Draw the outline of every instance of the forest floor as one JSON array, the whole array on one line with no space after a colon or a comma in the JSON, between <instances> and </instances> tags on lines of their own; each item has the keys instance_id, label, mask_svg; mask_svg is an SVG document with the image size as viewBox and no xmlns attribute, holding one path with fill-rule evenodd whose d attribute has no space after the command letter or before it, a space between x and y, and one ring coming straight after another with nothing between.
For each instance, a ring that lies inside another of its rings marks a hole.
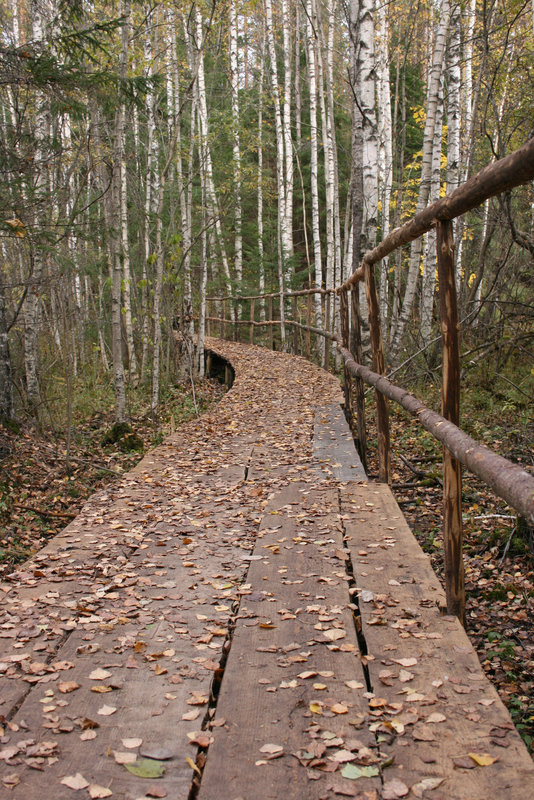
<instances>
[{"instance_id":1,"label":"forest floor","mask_svg":"<svg viewBox=\"0 0 534 800\"><path fill-rule=\"evenodd\" d=\"M143 441L143 450L123 451L118 444L102 446L102 441L114 423L113 409L111 403L95 413L94 408L81 408L75 413L69 443L64 428L45 426L39 432L35 427L23 426L17 433L0 427L0 580L4 580L9 573L41 548L76 516L88 497L134 467L146 452L159 443L179 425L208 409L224 392L224 386L215 379L206 379L196 385L194 399L190 388L178 388L166 393L157 432L141 400L141 389L138 400L130 409L130 422L133 430Z\"/></svg>"},{"instance_id":2,"label":"forest floor","mask_svg":"<svg viewBox=\"0 0 534 800\"><path fill-rule=\"evenodd\" d=\"M516 521L509 508L471 475L464 476L464 516L468 630L485 671L500 693L529 749L534 755L534 642L532 637L534 609L534 557L527 540L516 530ZM111 405L106 411L78 415L74 420L68 463L66 436L50 429L39 432L28 427L15 434L0 428L0 580L42 547L74 517L89 496L133 467L142 458L142 452L123 452L116 446L103 447L101 441L113 423ZM436 572L442 577L440 450L438 444L403 412L392 409L393 490L408 522L425 551L430 554ZM503 455L532 468L532 423L518 427L517 415L502 416L481 414L486 434L477 431L478 417L468 398L466 418L470 419L471 434L496 446ZM184 390L167 397L158 434L143 409L131 414L132 427L144 442L145 452L196 413L190 391ZM219 399L225 388L216 380L205 380L196 388L196 400L200 413ZM377 472L371 447L370 473Z\"/></svg>"},{"instance_id":3,"label":"forest floor","mask_svg":"<svg viewBox=\"0 0 534 800\"><path fill-rule=\"evenodd\" d=\"M534 756L534 543L531 532L517 530L517 520L510 508L490 491L488 487L469 473L465 473L463 480L464 561L467 598L467 629L477 651L484 670L497 689L530 751ZM440 445L403 411L391 408L392 440L393 492L409 525L424 550L430 555L435 570L443 582L441 456ZM464 397L463 424L471 435L532 472L533 465L532 444L534 437L533 420L518 423L519 415L477 410L475 396ZM378 472L372 453L369 472Z\"/></svg>"}]
</instances>

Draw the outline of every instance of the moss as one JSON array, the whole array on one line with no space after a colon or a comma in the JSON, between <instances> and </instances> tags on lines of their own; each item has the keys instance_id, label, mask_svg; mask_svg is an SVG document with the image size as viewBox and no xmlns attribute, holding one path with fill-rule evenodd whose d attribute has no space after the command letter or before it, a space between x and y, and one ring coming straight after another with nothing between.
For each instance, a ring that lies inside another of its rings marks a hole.
<instances>
[{"instance_id":1,"label":"moss","mask_svg":"<svg viewBox=\"0 0 534 800\"><path fill-rule=\"evenodd\" d=\"M109 431L104 436L101 443L103 447L110 445L118 445L119 449L124 452L138 451L142 451L144 447L143 439L136 434L128 423L123 422L121 423L115 423Z\"/></svg>"}]
</instances>

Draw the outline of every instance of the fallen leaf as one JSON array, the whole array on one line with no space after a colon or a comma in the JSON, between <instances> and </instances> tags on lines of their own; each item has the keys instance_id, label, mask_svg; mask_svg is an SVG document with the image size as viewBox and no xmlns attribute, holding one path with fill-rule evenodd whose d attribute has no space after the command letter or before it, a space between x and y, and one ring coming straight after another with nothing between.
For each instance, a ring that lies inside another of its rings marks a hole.
<instances>
[{"instance_id":1,"label":"fallen leaf","mask_svg":"<svg viewBox=\"0 0 534 800\"><path fill-rule=\"evenodd\" d=\"M69 788L75 790L85 789L89 786L89 782L79 773L74 774L76 775L71 776L67 776L61 779L60 783L67 786Z\"/></svg>"},{"instance_id":2,"label":"fallen leaf","mask_svg":"<svg viewBox=\"0 0 534 800\"><path fill-rule=\"evenodd\" d=\"M468 753L468 755L477 765L482 766L488 766L494 763L498 760L498 757L493 757L487 753L479 754L472 753Z\"/></svg>"},{"instance_id":3,"label":"fallen leaf","mask_svg":"<svg viewBox=\"0 0 534 800\"><path fill-rule=\"evenodd\" d=\"M90 797L94 800L100 800L104 798L112 796L112 791L108 788L101 786L97 784L89 784L88 790Z\"/></svg>"},{"instance_id":4,"label":"fallen leaf","mask_svg":"<svg viewBox=\"0 0 534 800\"><path fill-rule=\"evenodd\" d=\"M112 751L113 753L114 759L116 763L121 765L134 763L137 759L137 755L132 752L128 752Z\"/></svg>"},{"instance_id":5,"label":"fallen leaf","mask_svg":"<svg viewBox=\"0 0 534 800\"><path fill-rule=\"evenodd\" d=\"M106 678L110 677L112 673L102 668L98 668L90 672L89 679L94 680L103 680Z\"/></svg>"},{"instance_id":6,"label":"fallen leaf","mask_svg":"<svg viewBox=\"0 0 534 800\"><path fill-rule=\"evenodd\" d=\"M104 705L97 712L97 714L104 716L109 716L113 714L117 711L117 708L112 706Z\"/></svg>"},{"instance_id":7,"label":"fallen leaf","mask_svg":"<svg viewBox=\"0 0 534 800\"><path fill-rule=\"evenodd\" d=\"M95 739L97 735L95 730L85 730L80 734L79 738L83 741L87 741Z\"/></svg>"},{"instance_id":8,"label":"fallen leaf","mask_svg":"<svg viewBox=\"0 0 534 800\"><path fill-rule=\"evenodd\" d=\"M412 657L410 658L392 659L393 661L403 667L408 667L415 666L418 662L417 658Z\"/></svg>"},{"instance_id":9,"label":"fallen leaf","mask_svg":"<svg viewBox=\"0 0 534 800\"><path fill-rule=\"evenodd\" d=\"M172 759L174 754L169 748L155 743L146 742L140 748L140 755L144 757L160 761L163 761Z\"/></svg>"},{"instance_id":10,"label":"fallen leaf","mask_svg":"<svg viewBox=\"0 0 534 800\"><path fill-rule=\"evenodd\" d=\"M425 791L429 791L434 789L441 785L441 783L446 779L437 777L430 777L422 780L416 784L412 785L411 790L415 797L419 798L423 798Z\"/></svg>"},{"instance_id":11,"label":"fallen leaf","mask_svg":"<svg viewBox=\"0 0 534 800\"><path fill-rule=\"evenodd\" d=\"M336 641L342 639L346 637L346 631L336 628L332 628L334 629L329 629L322 632L324 638L330 641Z\"/></svg>"},{"instance_id":12,"label":"fallen leaf","mask_svg":"<svg viewBox=\"0 0 534 800\"><path fill-rule=\"evenodd\" d=\"M439 712L434 712L427 718L426 722L429 723L440 723L446 721L446 716Z\"/></svg>"},{"instance_id":13,"label":"fallen leaf","mask_svg":"<svg viewBox=\"0 0 534 800\"><path fill-rule=\"evenodd\" d=\"M121 741L124 747L129 749L133 749L137 748L142 744L143 740L140 738L123 738Z\"/></svg>"},{"instance_id":14,"label":"fallen leaf","mask_svg":"<svg viewBox=\"0 0 534 800\"><path fill-rule=\"evenodd\" d=\"M336 714L343 714L348 713L348 707L345 705L340 703L336 703L331 706L330 707L330 711L331 711Z\"/></svg>"},{"instance_id":15,"label":"fallen leaf","mask_svg":"<svg viewBox=\"0 0 534 800\"><path fill-rule=\"evenodd\" d=\"M145 796L152 798L163 798L167 797L167 790L162 787L157 786L153 786L148 788L145 792Z\"/></svg>"},{"instance_id":16,"label":"fallen leaf","mask_svg":"<svg viewBox=\"0 0 534 800\"><path fill-rule=\"evenodd\" d=\"M181 720L192 721L198 718L200 714L200 712L198 709L194 709L190 711L185 713L181 716Z\"/></svg>"},{"instance_id":17,"label":"fallen leaf","mask_svg":"<svg viewBox=\"0 0 534 800\"><path fill-rule=\"evenodd\" d=\"M74 681L65 681L58 683L58 690L62 693L70 693L81 687L80 685Z\"/></svg>"},{"instance_id":18,"label":"fallen leaf","mask_svg":"<svg viewBox=\"0 0 534 800\"><path fill-rule=\"evenodd\" d=\"M206 748L214 741L214 737L210 734L204 731L197 731L195 732L191 732L187 734L191 744L195 744L200 747Z\"/></svg>"},{"instance_id":19,"label":"fallen leaf","mask_svg":"<svg viewBox=\"0 0 534 800\"><path fill-rule=\"evenodd\" d=\"M268 743L259 748L260 752L265 753L270 755L279 754L281 755L283 752L283 746L270 743Z\"/></svg>"},{"instance_id":20,"label":"fallen leaf","mask_svg":"<svg viewBox=\"0 0 534 800\"><path fill-rule=\"evenodd\" d=\"M138 777L152 779L161 778L165 773L165 765L159 761L151 759L143 758L144 759L139 759L133 763L124 765L127 770Z\"/></svg>"},{"instance_id":21,"label":"fallen leaf","mask_svg":"<svg viewBox=\"0 0 534 800\"><path fill-rule=\"evenodd\" d=\"M386 782L382 788L381 792L382 800L397 800L407 795L410 790L403 782L398 779L393 779Z\"/></svg>"}]
</instances>

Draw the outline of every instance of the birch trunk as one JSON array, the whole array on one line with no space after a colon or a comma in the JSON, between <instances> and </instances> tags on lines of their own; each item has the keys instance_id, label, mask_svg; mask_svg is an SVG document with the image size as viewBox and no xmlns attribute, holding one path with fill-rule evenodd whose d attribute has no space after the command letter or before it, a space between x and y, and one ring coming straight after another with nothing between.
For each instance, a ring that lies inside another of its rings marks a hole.
<instances>
[{"instance_id":1,"label":"birch trunk","mask_svg":"<svg viewBox=\"0 0 534 800\"><path fill-rule=\"evenodd\" d=\"M450 13L449 0L442 0L440 10L439 22L435 38L432 61L428 76L428 82L425 129L424 128L421 176L416 211L420 211L427 205L430 189L432 162L432 153L437 114L441 77L443 66L447 33L449 25ZM393 334L390 355L391 359L394 363L399 355L406 326L411 315L419 276L422 246L422 241L420 237L411 243L408 274L403 303L396 328Z\"/></svg>"},{"instance_id":2,"label":"birch trunk","mask_svg":"<svg viewBox=\"0 0 534 800\"><path fill-rule=\"evenodd\" d=\"M239 94L239 74L237 17L236 0L231 0L229 16L230 32L230 65L232 106L233 140L234 184L234 220L235 226L234 249L234 261L235 275L240 291L243 277L243 246L242 237L241 164L240 129ZM241 310L239 306L239 315Z\"/></svg>"},{"instance_id":3,"label":"birch trunk","mask_svg":"<svg viewBox=\"0 0 534 800\"><path fill-rule=\"evenodd\" d=\"M291 132L291 83L292 79L291 66L291 24L289 6L289 0L282 0L283 55L284 69L283 126L284 149L285 159L285 222L284 231L285 241L283 247L285 258L289 260L293 257L293 189L294 181L293 158L293 150ZM289 274L290 264L286 263L285 268L286 279L290 278Z\"/></svg>"},{"instance_id":4,"label":"birch trunk","mask_svg":"<svg viewBox=\"0 0 534 800\"><path fill-rule=\"evenodd\" d=\"M264 76L264 33L262 32L259 57L258 112L258 153L257 176L257 227L258 267L259 294L265 294L265 289L264 244L264 223L263 194L263 98ZM265 298L260 298L260 321L265 321Z\"/></svg>"},{"instance_id":5,"label":"birch trunk","mask_svg":"<svg viewBox=\"0 0 534 800\"><path fill-rule=\"evenodd\" d=\"M308 62L309 107L310 127L311 171L310 177L311 185L312 227L312 235L314 254L314 278L316 287L321 289L323 280L322 271L319 203L318 180L318 148L317 125L317 88L315 39L312 21L313 15L312 0L306 0L306 31ZM318 292L314 295L315 307L315 326L322 329L322 317L321 296ZM324 353L324 340L321 336L318 342L319 355L322 359Z\"/></svg>"},{"instance_id":6,"label":"birch trunk","mask_svg":"<svg viewBox=\"0 0 534 800\"><path fill-rule=\"evenodd\" d=\"M194 62L191 66L193 74L196 74L195 93L201 134L200 151L206 177L206 203L210 218L210 224L214 225L223 269L223 278L226 283L227 291L231 291L231 279L227 255L224 240L213 176L213 169L209 139L209 127L208 118L203 54L204 44L202 16L199 10L195 5L194 21L195 25Z\"/></svg>"},{"instance_id":7,"label":"birch trunk","mask_svg":"<svg viewBox=\"0 0 534 800\"><path fill-rule=\"evenodd\" d=\"M461 79L461 10L458 3L454 3L451 9L449 42L447 64L448 89L447 106L447 168L446 175L447 193L450 194L459 185L460 153L460 101ZM461 278L461 258L456 258L456 289L459 297ZM453 230L456 230L456 221L453 221Z\"/></svg>"},{"instance_id":8,"label":"birch trunk","mask_svg":"<svg viewBox=\"0 0 534 800\"><path fill-rule=\"evenodd\" d=\"M378 138L379 142L378 159L379 192L381 208L380 214L381 226L381 239L387 238L390 228L390 204L393 175L393 160L391 104L388 49L389 45L389 35L387 13L387 8L384 4L380 4L378 10L378 18L379 26L377 38L377 78ZM384 339L387 331L389 305L388 301L389 283L388 277L390 260L388 256L382 260L380 270L380 313Z\"/></svg>"},{"instance_id":9,"label":"birch trunk","mask_svg":"<svg viewBox=\"0 0 534 800\"><path fill-rule=\"evenodd\" d=\"M424 260L424 269L422 285L420 317L420 330L423 348L430 343L431 337L437 262L436 257L436 229L431 229L426 236ZM442 143L443 97L443 79L439 89L439 95L434 133L430 189L428 203L432 203L440 198L440 186Z\"/></svg>"},{"instance_id":10,"label":"birch trunk","mask_svg":"<svg viewBox=\"0 0 534 800\"><path fill-rule=\"evenodd\" d=\"M266 28L266 33L270 64L271 86L274 108L275 121L277 186L278 198L277 214L278 218L278 269L280 300L280 323L282 347L285 343L285 319L283 297L286 267L290 256L289 239L287 228L287 217L284 147L284 142L281 111L280 106L280 94L278 82L278 74L273 26L272 5L271 0L265 0Z\"/></svg>"}]
</instances>

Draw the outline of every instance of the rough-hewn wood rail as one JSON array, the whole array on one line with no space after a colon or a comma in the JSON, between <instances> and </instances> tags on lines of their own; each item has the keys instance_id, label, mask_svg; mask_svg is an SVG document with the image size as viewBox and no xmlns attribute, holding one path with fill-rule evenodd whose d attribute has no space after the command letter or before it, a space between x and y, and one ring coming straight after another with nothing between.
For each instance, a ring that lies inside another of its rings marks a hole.
<instances>
[{"instance_id":1,"label":"rough-hewn wood rail","mask_svg":"<svg viewBox=\"0 0 534 800\"><path fill-rule=\"evenodd\" d=\"M347 406L355 411L358 445L362 461L366 463L366 435L364 382L375 387L379 470L380 480L388 484L391 478L388 397L402 404L409 394L379 377L385 375L385 357L374 266L384 257L436 227L436 243L439 285L440 321L442 340L442 415L422 414L422 403L416 415L443 444L443 531L447 605L447 610L463 620L465 616L465 593L463 559L462 502L462 464L471 469L532 523L534 519L534 478L471 439L460 430L460 354L454 247L453 220L490 198L534 179L534 139L530 138L519 150L489 165L448 195L419 212L401 227L395 229L371 251L365 253L349 278L334 290L339 297L339 331L334 331L328 314L323 331L312 326L312 308L308 302L306 326L282 313L278 324L308 331L305 356L310 357L310 333L335 341L348 367L345 371ZM372 354L372 371L362 365L362 355L358 283L365 280ZM269 325L270 344L273 345L273 320L272 295L269 302L269 320L256 323L254 317L255 296L250 307L250 320L227 320L220 319L222 337L228 321L237 330L240 324L249 324L249 339L252 344L256 325ZM328 348L324 347L324 365L328 367ZM410 412L419 402L412 397ZM238 305L239 297L227 297L233 302ZM293 317L297 306L293 300ZM309 289L309 294L320 289Z\"/></svg>"},{"instance_id":2,"label":"rough-hewn wood rail","mask_svg":"<svg viewBox=\"0 0 534 800\"><path fill-rule=\"evenodd\" d=\"M209 347L234 366L234 387L210 413L184 426L112 487L94 496L70 525L2 587L0 682L2 725L0 775L5 795L16 800L69 800L76 798L218 800L294 798L298 800L336 800L340 795L385 800L401 796L449 800L525 799L534 781L534 766L494 688L489 684L458 619L442 614L445 597L428 561L409 530L387 485L367 483L341 410L342 395L337 379L301 358L246 345L210 340Z\"/></svg>"}]
</instances>

